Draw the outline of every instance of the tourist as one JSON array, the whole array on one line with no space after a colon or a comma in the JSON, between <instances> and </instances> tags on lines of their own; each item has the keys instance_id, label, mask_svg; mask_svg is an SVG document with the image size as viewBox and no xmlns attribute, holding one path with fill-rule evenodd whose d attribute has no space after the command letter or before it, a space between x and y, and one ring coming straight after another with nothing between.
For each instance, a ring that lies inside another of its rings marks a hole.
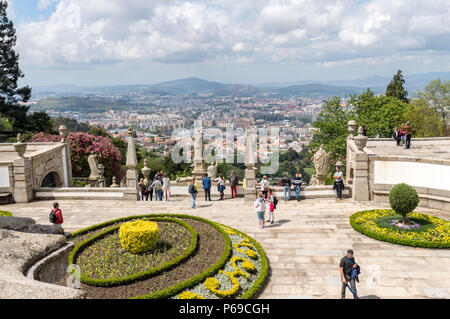
<instances>
[{"instance_id":1,"label":"tourist","mask_svg":"<svg viewBox=\"0 0 450 319\"><path fill-rule=\"evenodd\" d=\"M198 192L198 186L197 186L195 177L193 177L190 186L189 184L188 192L191 194L192 198L192 208L195 209L196 207L196 200Z\"/></svg>"},{"instance_id":2,"label":"tourist","mask_svg":"<svg viewBox=\"0 0 450 319\"><path fill-rule=\"evenodd\" d=\"M160 179L158 178L157 178L153 181L152 185L155 190L155 201L162 201L162 183Z\"/></svg>"},{"instance_id":3,"label":"tourist","mask_svg":"<svg viewBox=\"0 0 450 319\"><path fill-rule=\"evenodd\" d=\"M359 267L356 263L354 258L354 254L353 250L349 249L346 256L341 259L339 267L340 267L340 274L342 283L341 294L341 299L345 299L346 288L350 282L351 290L355 299L358 299L357 294L356 285L356 281L359 282L358 273L359 275Z\"/></svg>"},{"instance_id":4,"label":"tourist","mask_svg":"<svg viewBox=\"0 0 450 319\"><path fill-rule=\"evenodd\" d=\"M405 125L403 122L402 127L402 129L400 131L400 137L402 146L404 143L405 145L405 140L406 136L404 131L403 128L404 124Z\"/></svg>"},{"instance_id":5,"label":"tourist","mask_svg":"<svg viewBox=\"0 0 450 319\"><path fill-rule=\"evenodd\" d=\"M205 195L205 201L211 201L211 178L206 174L205 174L202 180L202 183Z\"/></svg>"},{"instance_id":6,"label":"tourist","mask_svg":"<svg viewBox=\"0 0 450 319\"><path fill-rule=\"evenodd\" d=\"M59 203L55 202L53 205L53 208L50 213L49 218L50 222L54 225L61 226L63 223L63 217L61 209L59 207Z\"/></svg>"},{"instance_id":7,"label":"tourist","mask_svg":"<svg viewBox=\"0 0 450 319\"><path fill-rule=\"evenodd\" d=\"M296 196L297 201L300 201L300 194L303 181L302 180L302 175L298 173L296 173L296 175L294 179L293 180L293 184Z\"/></svg>"},{"instance_id":8,"label":"tourist","mask_svg":"<svg viewBox=\"0 0 450 319\"><path fill-rule=\"evenodd\" d=\"M162 181L162 190L164 193L165 202L170 200L170 179L167 174L164 174Z\"/></svg>"},{"instance_id":9,"label":"tourist","mask_svg":"<svg viewBox=\"0 0 450 319\"><path fill-rule=\"evenodd\" d=\"M230 175L229 179L231 190L232 199L237 197L237 193L238 177L234 170L233 170Z\"/></svg>"},{"instance_id":10,"label":"tourist","mask_svg":"<svg viewBox=\"0 0 450 319\"><path fill-rule=\"evenodd\" d=\"M401 131L399 131L397 127L394 130L394 131L392 136L395 141L396 141L398 147L400 145L401 139Z\"/></svg>"},{"instance_id":11,"label":"tourist","mask_svg":"<svg viewBox=\"0 0 450 319\"><path fill-rule=\"evenodd\" d=\"M146 182L147 189L146 190L146 201L150 200L151 202L153 199L153 187L154 189L153 183L148 180L149 179L144 179L144 182ZM156 196L155 199L156 201Z\"/></svg>"},{"instance_id":12,"label":"tourist","mask_svg":"<svg viewBox=\"0 0 450 319\"><path fill-rule=\"evenodd\" d=\"M265 204L265 200L264 196L261 191L258 195L258 198L255 200L254 205L257 215L259 223L259 228L262 229L264 228L265 224L265 219L264 221L266 208Z\"/></svg>"},{"instance_id":13,"label":"tourist","mask_svg":"<svg viewBox=\"0 0 450 319\"><path fill-rule=\"evenodd\" d=\"M342 192L344 188L343 177L343 173L340 166L336 166L336 171L333 177L335 181L333 188L334 189L336 189L337 195L337 199L338 197L341 201L342 199Z\"/></svg>"},{"instance_id":14,"label":"tourist","mask_svg":"<svg viewBox=\"0 0 450 319\"><path fill-rule=\"evenodd\" d=\"M267 220L268 224L269 222L272 224L274 223L274 219L275 201L275 197L271 188L269 188L267 197L267 201L269 204L269 219Z\"/></svg>"},{"instance_id":15,"label":"tourist","mask_svg":"<svg viewBox=\"0 0 450 319\"><path fill-rule=\"evenodd\" d=\"M367 129L365 125L362 126L363 134L362 132L363 136L367 136Z\"/></svg>"},{"instance_id":16,"label":"tourist","mask_svg":"<svg viewBox=\"0 0 450 319\"><path fill-rule=\"evenodd\" d=\"M225 184L225 180L223 176L224 175L220 175L218 183L218 190L220 193L220 200L224 200L224 190L226 189Z\"/></svg>"},{"instance_id":17,"label":"tourist","mask_svg":"<svg viewBox=\"0 0 450 319\"><path fill-rule=\"evenodd\" d=\"M408 122L403 125L405 126L402 126L403 131L404 129L405 137L405 149L410 149L411 140L412 134L412 128L409 122Z\"/></svg>"},{"instance_id":18,"label":"tourist","mask_svg":"<svg viewBox=\"0 0 450 319\"><path fill-rule=\"evenodd\" d=\"M283 187L284 191L284 198L285 202L287 199L289 202L290 198L291 187L292 183L291 180L288 175L288 173L285 173L285 176L282 178L281 183Z\"/></svg>"},{"instance_id":19,"label":"tourist","mask_svg":"<svg viewBox=\"0 0 450 319\"><path fill-rule=\"evenodd\" d=\"M261 183L261 191L264 196L264 198L267 198L269 186L270 186L270 183L267 177L268 176L263 176L263 180L262 178L260 185Z\"/></svg>"},{"instance_id":20,"label":"tourist","mask_svg":"<svg viewBox=\"0 0 450 319\"><path fill-rule=\"evenodd\" d=\"M145 183L144 185L144 180L145 179L141 178L138 184L138 187L140 194L141 201L144 201L146 190Z\"/></svg>"}]
</instances>

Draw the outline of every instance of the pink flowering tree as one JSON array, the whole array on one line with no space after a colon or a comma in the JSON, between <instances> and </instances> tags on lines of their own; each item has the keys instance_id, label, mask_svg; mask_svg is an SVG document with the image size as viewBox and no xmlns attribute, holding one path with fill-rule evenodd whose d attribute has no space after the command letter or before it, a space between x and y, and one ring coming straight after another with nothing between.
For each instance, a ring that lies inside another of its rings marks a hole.
<instances>
[{"instance_id":1,"label":"pink flowering tree","mask_svg":"<svg viewBox=\"0 0 450 319\"><path fill-rule=\"evenodd\" d=\"M69 133L68 138L71 148L71 155L73 175L75 177L88 177L90 174L89 166L87 161L88 157L92 152L98 155L98 162L105 166L105 177L110 183L112 176L116 176L117 180L120 181L125 173L124 169L121 167L120 163L122 159L119 149L111 143L111 139L107 137L96 136L89 134L76 132L74 133ZM33 136L32 142L57 142L61 141L61 136L57 135L51 135L43 133L38 133Z\"/></svg>"}]
</instances>

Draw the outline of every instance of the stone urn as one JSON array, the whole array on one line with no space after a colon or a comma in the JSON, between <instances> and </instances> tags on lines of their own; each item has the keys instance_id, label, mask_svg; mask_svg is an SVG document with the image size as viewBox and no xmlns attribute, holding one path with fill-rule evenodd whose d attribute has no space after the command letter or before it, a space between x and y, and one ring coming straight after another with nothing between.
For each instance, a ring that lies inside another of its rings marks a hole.
<instances>
[{"instance_id":1,"label":"stone urn","mask_svg":"<svg viewBox=\"0 0 450 319\"><path fill-rule=\"evenodd\" d=\"M65 125L61 125L58 129L59 133L62 138L61 143L66 143L68 134L68 130L66 126Z\"/></svg>"},{"instance_id":2,"label":"stone urn","mask_svg":"<svg viewBox=\"0 0 450 319\"><path fill-rule=\"evenodd\" d=\"M144 166L141 171L144 177L144 178L148 180L148 177L149 179L151 169L148 167L148 163L147 159L144 159Z\"/></svg>"},{"instance_id":3,"label":"stone urn","mask_svg":"<svg viewBox=\"0 0 450 319\"><path fill-rule=\"evenodd\" d=\"M360 126L358 130L358 135L355 137L353 139L355 143L357 148L359 151L363 151L367 143L368 139L367 137L363 135L363 128Z\"/></svg>"},{"instance_id":4,"label":"stone urn","mask_svg":"<svg viewBox=\"0 0 450 319\"><path fill-rule=\"evenodd\" d=\"M18 153L19 157L23 158L27 147L27 144L22 142L22 135L20 132L17 136L17 143L16 143L13 145L16 152Z\"/></svg>"},{"instance_id":5,"label":"stone urn","mask_svg":"<svg viewBox=\"0 0 450 319\"><path fill-rule=\"evenodd\" d=\"M348 130L350 134L349 137L350 138L354 136L354 133L356 129L357 124L356 121L352 120L348 122Z\"/></svg>"}]
</instances>

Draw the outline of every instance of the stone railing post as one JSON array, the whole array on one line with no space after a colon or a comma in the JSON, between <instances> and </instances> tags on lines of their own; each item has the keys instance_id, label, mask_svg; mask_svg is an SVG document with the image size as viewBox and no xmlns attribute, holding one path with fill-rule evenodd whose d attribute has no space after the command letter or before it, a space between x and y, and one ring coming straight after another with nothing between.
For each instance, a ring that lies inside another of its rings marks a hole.
<instances>
[{"instance_id":1,"label":"stone railing post","mask_svg":"<svg viewBox=\"0 0 450 319\"><path fill-rule=\"evenodd\" d=\"M28 144L22 142L22 135L18 133L17 139L17 143L14 144L14 148L18 155L18 157L13 160L13 166L14 184L13 193L14 201L18 203L26 203L32 201L33 197L32 182L32 173L31 160L24 156Z\"/></svg>"},{"instance_id":2,"label":"stone railing post","mask_svg":"<svg viewBox=\"0 0 450 319\"><path fill-rule=\"evenodd\" d=\"M137 168L136 170L137 164L137 160L136 149L133 134L133 129L129 127L128 134L129 138L128 139L128 144L126 162L127 171L126 174L126 185L129 190L126 195L131 198L139 199L138 186L138 182L139 174Z\"/></svg>"},{"instance_id":3,"label":"stone railing post","mask_svg":"<svg viewBox=\"0 0 450 319\"><path fill-rule=\"evenodd\" d=\"M367 136L363 136L363 131L362 127L359 127L358 132L358 136L354 137L353 140L357 149L357 150L353 155L353 171L354 173L352 187L352 197L354 201L370 201L369 184L369 161L368 154L364 150L368 140Z\"/></svg>"}]
</instances>

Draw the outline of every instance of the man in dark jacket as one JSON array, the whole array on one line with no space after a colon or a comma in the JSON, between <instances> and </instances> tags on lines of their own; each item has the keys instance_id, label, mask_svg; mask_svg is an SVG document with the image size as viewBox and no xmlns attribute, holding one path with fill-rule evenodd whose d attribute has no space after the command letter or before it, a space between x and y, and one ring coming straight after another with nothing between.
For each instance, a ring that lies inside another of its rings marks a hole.
<instances>
[{"instance_id":1,"label":"man in dark jacket","mask_svg":"<svg viewBox=\"0 0 450 319\"><path fill-rule=\"evenodd\" d=\"M346 256L341 259L339 267L340 267L340 272L342 284L341 293L341 299L345 299L345 296L347 284L350 284L351 289L352 289L354 294L354 298L357 299L356 281L360 282L357 276L352 278L352 270L359 268L355 261L354 256L353 250L349 249Z\"/></svg>"},{"instance_id":2,"label":"man in dark jacket","mask_svg":"<svg viewBox=\"0 0 450 319\"><path fill-rule=\"evenodd\" d=\"M238 177L234 170L232 171L229 178L230 185L231 189L231 193L232 197L233 198L237 197L237 193Z\"/></svg>"},{"instance_id":3,"label":"man in dark jacket","mask_svg":"<svg viewBox=\"0 0 450 319\"><path fill-rule=\"evenodd\" d=\"M205 201L211 201L211 178L206 174L205 174L203 179L202 180L203 187L205 194Z\"/></svg>"},{"instance_id":4,"label":"man in dark jacket","mask_svg":"<svg viewBox=\"0 0 450 319\"><path fill-rule=\"evenodd\" d=\"M284 191L284 200L290 200L291 187L292 183L290 177L289 179L288 173L285 173L285 175L282 179L282 184Z\"/></svg>"}]
</instances>

